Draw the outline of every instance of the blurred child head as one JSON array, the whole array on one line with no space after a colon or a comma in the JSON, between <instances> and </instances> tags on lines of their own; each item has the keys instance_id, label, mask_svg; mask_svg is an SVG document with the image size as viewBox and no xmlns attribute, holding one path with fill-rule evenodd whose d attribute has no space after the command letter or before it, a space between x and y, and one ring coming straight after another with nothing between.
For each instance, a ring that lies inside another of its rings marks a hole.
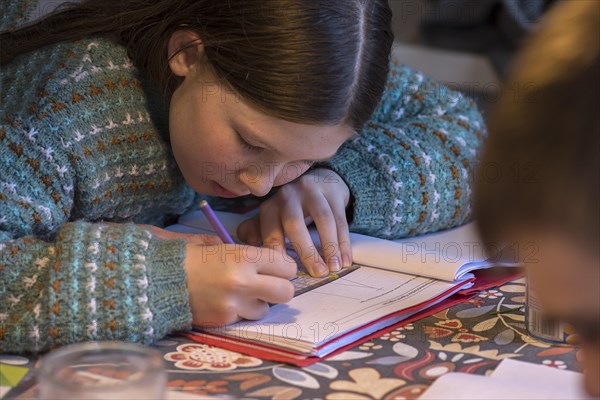
<instances>
[{"instance_id":1,"label":"blurred child head","mask_svg":"<svg viewBox=\"0 0 600 400\"><path fill-rule=\"evenodd\" d=\"M512 78L505 87L505 93L489 121L490 134L476 180L475 197L475 215L484 241L489 244L515 244L520 259L528 268L529 280L543 304L545 313L572 323L580 335L583 348L583 365L586 389L594 395L600 395L600 348L599 341L600 311L600 259L599 255L600 109L600 3L595 0L560 2L548 15L537 32L530 40L516 64Z\"/></svg>"}]
</instances>

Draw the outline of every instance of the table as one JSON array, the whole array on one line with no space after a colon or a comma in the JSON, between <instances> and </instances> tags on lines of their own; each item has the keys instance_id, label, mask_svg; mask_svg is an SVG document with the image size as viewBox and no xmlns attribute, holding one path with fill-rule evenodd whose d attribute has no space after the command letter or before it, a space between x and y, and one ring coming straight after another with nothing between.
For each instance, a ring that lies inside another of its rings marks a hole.
<instances>
[{"instance_id":1,"label":"table","mask_svg":"<svg viewBox=\"0 0 600 400\"><path fill-rule=\"evenodd\" d=\"M481 293L468 301L411 324L405 325L315 365L302 368L267 361L216 348L209 348L209 354L227 361L220 363L199 359L198 350L202 345L180 337L167 337L155 345L162 352L169 375L168 389L199 395L230 396L234 398L281 399L409 399L418 397L438 376L453 371L480 374L489 373L503 359L512 358L563 369L577 370L574 347L550 345L533 339L526 333L522 308L525 298L524 280L520 279ZM0 361L32 368L22 381L7 394L7 399L24 399L35 397L35 358L16 356L0 356ZM110 375L109 370L97 372Z\"/></svg>"}]
</instances>

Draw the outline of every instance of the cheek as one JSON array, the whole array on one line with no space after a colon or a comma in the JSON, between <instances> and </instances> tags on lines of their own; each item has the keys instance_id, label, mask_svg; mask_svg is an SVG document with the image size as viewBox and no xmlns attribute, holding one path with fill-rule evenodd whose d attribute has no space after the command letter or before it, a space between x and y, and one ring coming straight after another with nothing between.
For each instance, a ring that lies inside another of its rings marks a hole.
<instances>
[{"instance_id":1,"label":"cheek","mask_svg":"<svg viewBox=\"0 0 600 400\"><path fill-rule=\"evenodd\" d=\"M308 170L309 166L303 163L288 163L281 169L274 182L274 186L278 186L286 184L298 178Z\"/></svg>"}]
</instances>

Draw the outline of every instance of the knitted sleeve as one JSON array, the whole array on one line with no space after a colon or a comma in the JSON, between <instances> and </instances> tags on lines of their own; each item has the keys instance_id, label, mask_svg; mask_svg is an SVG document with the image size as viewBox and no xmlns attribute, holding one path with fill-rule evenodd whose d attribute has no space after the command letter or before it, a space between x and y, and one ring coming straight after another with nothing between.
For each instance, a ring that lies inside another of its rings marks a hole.
<instances>
[{"instance_id":1,"label":"knitted sleeve","mask_svg":"<svg viewBox=\"0 0 600 400\"><path fill-rule=\"evenodd\" d=\"M56 149L49 163L44 148L36 142L25 145L25 141L43 141L48 132L37 132L34 126L16 126L5 124L0 126L0 299L0 352L44 351L56 345L89 340L119 340L149 343L174 330L189 328L191 317L184 267L185 245L184 241L166 241L158 239L146 230L132 224L111 224L76 221L67 223L73 203L72 188L77 178L60 165L69 163L66 155Z\"/></svg>"},{"instance_id":2,"label":"knitted sleeve","mask_svg":"<svg viewBox=\"0 0 600 400\"><path fill-rule=\"evenodd\" d=\"M0 10L2 11L0 15L0 31L14 29L24 24L33 19L37 19L38 15L32 15L38 6L39 0L3 0L0 4ZM48 6L52 4L51 2Z\"/></svg>"},{"instance_id":3,"label":"knitted sleeve","mask_svg":"<svg viewBox=\"0 0 600 400\"><path fill-rule=\"evenodd\" d=\"M393 239L447 229L467 222L471 214L470 198L471 192L471 166L475 162L486 133L484 122L473 101L429 79L405 66L392 63L385 92L377 108L357 138L345 143L333 159L317 165L332 169L342 177L350 189L353 199L350 214L350 231L389 239Z\"/></svg>"}]
</instances>

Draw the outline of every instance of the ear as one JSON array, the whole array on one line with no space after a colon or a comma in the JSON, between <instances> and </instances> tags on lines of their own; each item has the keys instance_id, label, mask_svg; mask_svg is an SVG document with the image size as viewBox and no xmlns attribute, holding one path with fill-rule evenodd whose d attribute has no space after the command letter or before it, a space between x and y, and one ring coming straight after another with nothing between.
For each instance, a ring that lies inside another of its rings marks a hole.
<instances>
[{"instance_id":1,"label":"ear","mask_svg":"<svg viewBox=\"0 0 600 400\"><path fill-rule=\"evenodd\" d=\"M170 38L168 44L168 49L169 65L174 75L182 77L186 77L193 67L202 57L204 53L204 47L200 38L195 32L181 30L173 33Z\"/></svg>"}]
</instances>

